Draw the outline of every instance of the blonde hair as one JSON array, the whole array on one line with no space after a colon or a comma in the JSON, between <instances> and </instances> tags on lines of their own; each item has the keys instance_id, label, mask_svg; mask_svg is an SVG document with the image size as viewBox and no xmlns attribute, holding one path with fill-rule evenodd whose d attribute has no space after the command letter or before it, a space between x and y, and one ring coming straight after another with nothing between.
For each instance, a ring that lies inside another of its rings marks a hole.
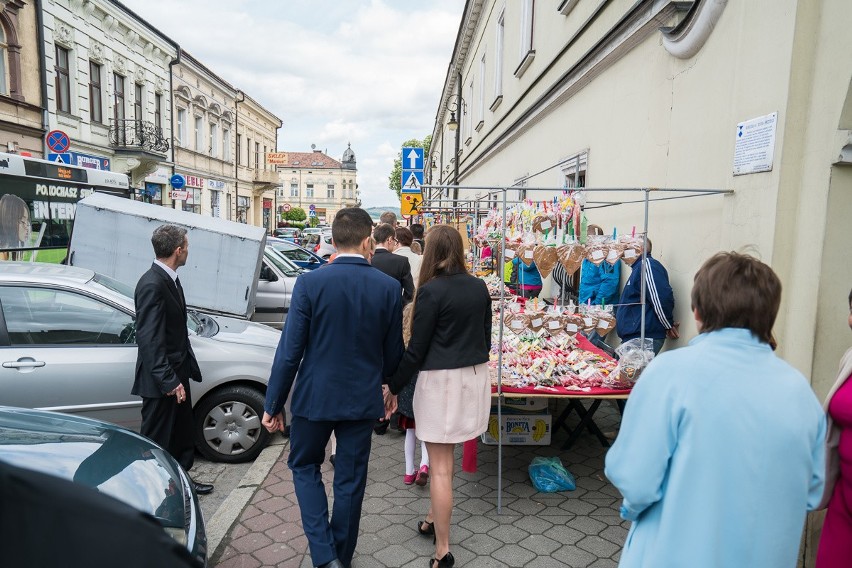
<instances>
[{"instance_id":1,"label":"blonde hair","mask_svg":"<svg viewBox=\"0 0 852 568\"><path fill-rule=\"evenodd\" d=\"M407 347L411 337L414 306L413 301L403 308L402 327L403 339L405 347Z\"/></svg>"}]
</instances>

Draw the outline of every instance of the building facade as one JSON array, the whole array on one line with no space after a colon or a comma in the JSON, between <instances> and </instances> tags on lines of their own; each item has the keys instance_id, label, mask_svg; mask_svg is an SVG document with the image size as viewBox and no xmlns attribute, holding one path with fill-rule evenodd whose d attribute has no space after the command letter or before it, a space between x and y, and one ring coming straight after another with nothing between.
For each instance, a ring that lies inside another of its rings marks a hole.
<instances>
[{"instance_id":1,"label":"building facade","mask_svg":"<svg viewBox=\"0 0 852 568\"><path fill-rule=\"evenodd\" d=\"M237 90L186 52L182 50L179 63L173 67L172 85L173 105L175 121L174 141L175 173L183 175L187 185L180 191L170 191L169 195L177 208L223 219L233 219L234 210L232 203L237 192L237 175L235 155L235 118Z\"/></svg>"},{"instance_id":2,"label":"building facade","mask_svg":"<svg viewBox=\"0 0 852 568\"><path fill-rule=\"evenodd\" d=\"M0 151L25 154L42 158L46 131L43 122L43 96L41 76L42 68L40 30L38 14L39 4L31 1L12 0L0 4Z\"/></svg>"},{"instance_id":3,"label":"building facade","mask_svg":"<svg viewBox=\"0 0 852 568\"><path fill-rule=\"evenodd\" d=\"M314 149L310 152L287 152L287 163L279 166L281 188L278 195L279 211L286 205L303 208L307 213L313 207L318 223L330 224L339 209L361 205L357 181L357 168L356 157L349 144L340 161L336 160L319 150Z\"/></svg>"},{"instance_id":4,"label":"building facade","mask_svg":"<svg viewBox=\"0 0 852 568\"><path fill-rule=\"evenodd\" d=\"M746 249L770 264L782 280L784 295L775 329L779 354L810 378L818 397L824 397L832 383L840 357L849 344L846 310L852 271L845 245L852 240L852 78L852 58L836 55L852 53L852 12L844 0L758 0L734 3L723 0L590 2L567 0L558 2L467 0L434 126L430 157L434 160L433 181L454 182L457 173L460 186L527 187L648 188L702 188L734 190L732 195L652 202L649 213L649 231L655 255L668 269L676 295L675 317L682 323L680 346L697 333L688 301L694 274L703 261L717 251ZM643 225L644 207L627 204L586 211L589 221L622 233ZM766 126L756 169L738 142L743 130L760 123ZM595 200L626 201L612 193L594 196ZM810 533L805 556L811 558L816 545ZM457 118L459 131L449 130L450 118ZM511 191L512 197L523 196L523 188Z\"/></svg>"},{"instance_id":5,"label":"building facade","mask_svg":"<svg viewBox=\"0 0 852 568\"><path fill-rule=\"evenodd\" d=\"M237 91L235 107L236 136L235 140L236 176L236 188L231 205L233 213L231 220L265 227L271 232L274 227L274 211L276 192L279 182L276 166L267 164L266 153L275 151L277 147L277 132L283 121L242 91Z\"/></svg>"},{"instance_id":6,"label":"building facade","mask_svg":"<svg viewBox=\"0 0 852 568\"><path fill-rule=\"evenodd\" d=\"M177 61L178 45L119 3L106 0L44 0L43 5L48 122L50 128L66 132L72 142L64 159L78 165L121 172L129 175L134 194L161 204L173 163L171 139L170 66Z\"/></svg>"}]
</instances>

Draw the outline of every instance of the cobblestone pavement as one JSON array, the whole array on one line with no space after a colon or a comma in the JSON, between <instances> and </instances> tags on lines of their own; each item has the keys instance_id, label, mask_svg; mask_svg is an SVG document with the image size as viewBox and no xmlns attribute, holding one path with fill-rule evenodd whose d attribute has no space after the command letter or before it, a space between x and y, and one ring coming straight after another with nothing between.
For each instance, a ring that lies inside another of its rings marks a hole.
<instances>
[{"instance_id":1,"label":"cobblestone pavement","mask_svg":"<svg viewBox=\"0 0 852 568\"><path fill-rule=\"evenodd\" d=\"M477 473L457 472L455 483L455 498L450 542L457 566L477 568L532 567L616 568L629 523L618 518L619 493L603 476L605 449L596 438L586 431L569 451L559 449L567 435L556 432L552 446L503 446L503 477L502 512L497 513L497 447L479 444ZM423 518L429 507L428 487L403 485L403 435L392 431L374 438L359 538L353 568L423 567L435 549L430 539L416 533L417 520ZM210 565L220 568L251 568L265 566L308 568L312 566L301 524L285 450L216 551L212 552ZM558 456L577 479L576 491L547 494L534 490L526 469L534 456ZM596 422L604 432L616 429L620 418L614 406L604 402L596 415ZM327 462L322 469L327 490L331 492L332 468ZM457 447L457 469L460 470L462 447ZM568 422L572 426L578 422L576 414Z\"/></svg>"}]
</instances>

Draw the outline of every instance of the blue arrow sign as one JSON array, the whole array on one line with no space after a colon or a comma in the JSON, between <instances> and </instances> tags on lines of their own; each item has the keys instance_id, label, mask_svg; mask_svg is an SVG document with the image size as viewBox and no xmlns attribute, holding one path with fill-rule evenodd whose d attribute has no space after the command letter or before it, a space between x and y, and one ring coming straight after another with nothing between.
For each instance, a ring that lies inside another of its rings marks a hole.
<instances>
[{"instance_id":1,"label":"blue arrow sign","mask_svg":"<svg viewBox=\"0 0 852 568\"><path fill-rule=\"evenodd\" d=\"M402 158L402 168L405 170L424 170L424 149L415 147L403 147L401 156Z\"/></svg>"},{"instance_id":2,"label":"blue arrow sign","mask_svg":"<svg viewBox=\"0 0 852 568\"><path fill-rule=\"evenodd\" d=\"M423 171L417 170L402 170L401 189L401 193L420 193L424 178L424 174Z\"/></svg>"}]
</instances>

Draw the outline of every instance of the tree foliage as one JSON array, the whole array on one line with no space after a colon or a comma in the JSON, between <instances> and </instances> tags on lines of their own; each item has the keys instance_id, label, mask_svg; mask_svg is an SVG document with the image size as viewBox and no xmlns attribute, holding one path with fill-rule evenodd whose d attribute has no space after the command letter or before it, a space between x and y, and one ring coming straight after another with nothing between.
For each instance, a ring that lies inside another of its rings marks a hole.
<instances>
[{"instance_id":1,"label":"tree foliage","mask_svg":"<svg viewBox=\"0 0 852 568\"><path fill-rule=\"evenodd\" d=\"M299 222L304 221L307 217L305 210L299 207L293 207L288 211L283 213L283 219L289 221L295 221Z\"/></svg>"},{"instance_id":2,"label":"tree foliage","mask_svg":"<svg viewBox=\"0 0 852 568\"><path fill-rule=\"evenodd\" d=\"M401 149L394 161L394 165L389 177L389 187L394 190L398 197L401 197L402 156ZM415 147L424 148L424 160L428 160L429 151L431 144L432 135L428 134L423 140L411 139L406 141L401 144L400 148L405 147Z\"/></svg>"}]
</instances>

